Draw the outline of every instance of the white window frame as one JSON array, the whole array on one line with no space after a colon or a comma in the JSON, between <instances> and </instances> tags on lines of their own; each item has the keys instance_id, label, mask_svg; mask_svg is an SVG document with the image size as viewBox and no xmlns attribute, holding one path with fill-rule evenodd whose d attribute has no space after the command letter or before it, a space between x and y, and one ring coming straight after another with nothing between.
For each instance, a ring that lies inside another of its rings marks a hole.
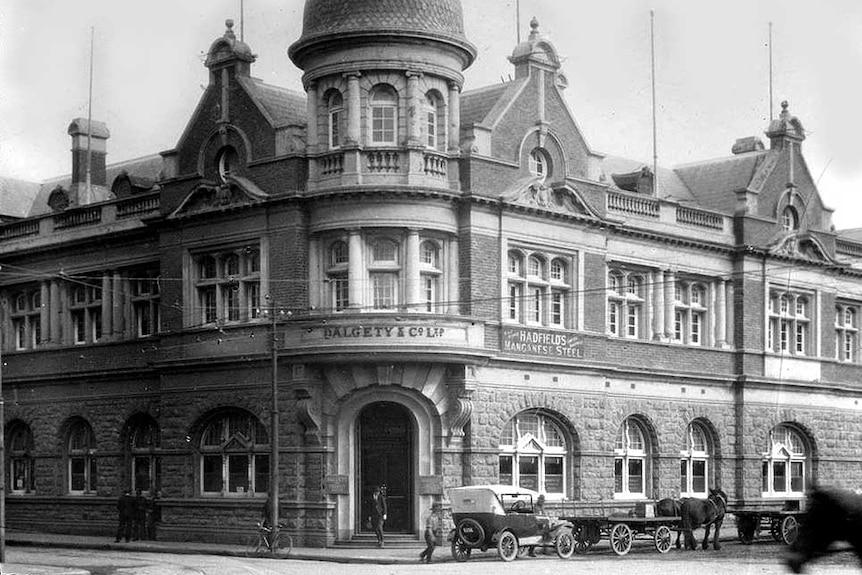
<instances>
[{"instance_id":1,"label":"white window frame","mask_svg":"<svg viewBox=\"0 0 862 575\"><path fill-rule=\"evenodd\" d=\"M681 470L680 497L691 497L704 498L708 497L710 465L710 447L709 434L702 424L693 421L687 427L684 439L686 447L680 452ZM701 490L694 489L694 467L699 464L703 464L703 486Z\"/></svg>"},{"instance_id":2,"label":"white window frame","mask_svg":"<svg viewBox=\"0 0 862 575\"><path fill-rule=\"evenodd\" d=\"M645 302L645 282L644 275L639 272L631 272L611 268L608 273L607 278L608 285L607 290L608 315L607 322L607 334L610 336L631 339L640 339L642 335L642 325Z\"/></svg>"},{"instance_id":3,"label":"white window frame","mask_svg":"<svg viewBox=\"0 0 862 575\"><path fill-rule=\"evenodd\" d=\"M649 437L642 423L634 417L627 417L620 426L615 443L614 454L614 499L644 499L648 488L649 466ZM631 483L631 472L633 465L639 463L641 468L641 478L639 490L633 490ZM632 433L640 439L632 441Z\"/></svg>"},{"instance_id":4,"label":"white window frame","mask_svg":"<svg viewBox=\"0 0 862 575\"><path fill-rule=\"evenodd\" d=\"M548 500L564 499L568 490L568 462L569 456L568 447L569 441L562 425L553 417L543 412L521 412L508 421L504 427L499 441L500 483L531 488L545 495ZM536 477L534 486L522 485L521 464L528 463L535 460L536 465ZM547 472L549 465L558 463L562 473L554 476L560 475L558 490L547 492L549 477ZM502 474L504 460L511 461L511 476Z\"/></svg>"},{"instance_id":5,"label":"white window frame","mask_svg":"<svg viewBox=\"0 0 862 575\"><path fill-rule=\"evenodd\" d=\"M808 456L810 452L805 437L795 428L786 424L779 424L769 432L767 440L767 451L763 452L762 465L762 481L761 490L764 498L774 498L803 497L806 488L808 471ZM797 485L798 489L794 489L793 482L793 468L798 466L801 470L801 485ZM776 482L779 481L776 471L780 466L784 467L783 484L780 489L776 489Z\"/></svg>"},{"instance_id":6,"label":"white window frame","mask_svg":"<svg viewBox=\"0 0 862 575\"><path fill-rule=\"evenodd\" d=\"M841 362L854 363L858 362L859 358L859 304L840 303L836 306L835 319L835 339L836 359Z\"/></svg>"},{"instance_id":7,"label":"white window frame","mask_svg":"<svg viewBox=\"0 0 862 575\"><path fill-rule=\"evenodd\" d=\"M370 112L369 116L370 126L370 145L381 146L396 145L398 132L398 93L394 88L388 85L380 85L375 87L370 96Z\"/></svg>"},{"instance_id":8,"label":"white window frame","mask_svg":"<svg viewBox=\"0 0 862 575\"><path fill-rule=\"evenodd\" d=\"M270 437L266 429L254 415L238 410L218 414L209 421L200 436L199 477L198 490L203 497L245 497L266 496L270 481L270 473L262 474L258 473L257 468L265 459L267 468L271 465L270 452ZM206 471L207 461L216 462L221 474L221 487L217 490L207 489L206 480ZM245 481L240 491L239 485L232 483L231 464L235 461L243 462L246 468ZM264 481L265 485L256 485L259 475ZM258 443L258 438L267 440Z\"/></svg>"}]
</instances>

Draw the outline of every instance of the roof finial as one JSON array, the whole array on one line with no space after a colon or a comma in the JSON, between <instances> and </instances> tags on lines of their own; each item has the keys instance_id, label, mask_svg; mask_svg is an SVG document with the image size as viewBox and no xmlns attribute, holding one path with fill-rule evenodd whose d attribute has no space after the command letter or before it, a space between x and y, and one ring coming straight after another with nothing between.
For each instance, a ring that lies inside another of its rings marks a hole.
<instances>
[{"instance_id":1,"label":"roof finial","mask_svg":"<svg viewBox=\"0 0 862 575\"><path fill-rule=\"evenodd\" d=\"M785 119L789 116L789 112L788 110L789 104L787 100L785 100L781 102L781 106L782 110L780 114L781 119Z\"/></svg>"},{"instance_id":2,"label":"roof finial","mask_svg":"<svg viewBox=\"0 0 862 575\"><path fill-rule=\"evenodd\" d=\"M530 40L534 40L539 34L539 24L538 19L534 16L531 20L530 25L531 29L530 36Z\"/></svg>"},{"instance_id":3,"label":"roof finial","mask_svg":"<svg viewBox=\"0 0 862 575\"><path fill-rule=\"evenodd\" d=\"M225 22L226 28L225 37L232 39L235 39L235 34L233 31L234 21L231 19L227 19Z\"/></svg>"}]
</instances>

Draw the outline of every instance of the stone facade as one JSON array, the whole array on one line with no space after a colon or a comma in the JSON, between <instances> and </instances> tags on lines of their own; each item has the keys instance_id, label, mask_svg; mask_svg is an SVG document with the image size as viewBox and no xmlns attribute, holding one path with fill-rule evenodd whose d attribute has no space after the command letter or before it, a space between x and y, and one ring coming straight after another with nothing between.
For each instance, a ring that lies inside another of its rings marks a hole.
<instances>
[{"instance_id":1,"label":"stone facade","mask_svg":"<svg viewBox=\"0 0 862 575\"><path fill-rule=\"evenodd\" d=\"M736 505L777 505L801 497L811 481L855 487L862 481L859 415L862 240L834 230L802 157L803 129L786 104L767 129L769 148L749 137L737 143L732 157L676 168L653 168L592 151L565 103L565 80L557 52L533 21L530 36L513 50L514 80L470 91L461 75L477 53L464 35L459 1L391 2L308 0L303 34L289 54L304 73L302 92L268 85L250 75L254 57L229 24L207 53L209 84L175 148L161 153L156 174L151 158L96 170L91 189L82 191L80 150L75 147L71 177L42 186L26 219L3 220L0 235L8 528L113 535L116 497L128 487L159 498L159 538L238 542L253 530L269 493L277 486L279 516L299 546L368 538L366 498L374 484L387 484L393 535L419 538L422 514L454 486L507 482L543 491L554 509L628 510L641 500L706 495L707 487L722 487ZM375 34L345 24L344 14L381 26ZM102 146L109 132L98 122Z\"/></svg>"}]
</instances>

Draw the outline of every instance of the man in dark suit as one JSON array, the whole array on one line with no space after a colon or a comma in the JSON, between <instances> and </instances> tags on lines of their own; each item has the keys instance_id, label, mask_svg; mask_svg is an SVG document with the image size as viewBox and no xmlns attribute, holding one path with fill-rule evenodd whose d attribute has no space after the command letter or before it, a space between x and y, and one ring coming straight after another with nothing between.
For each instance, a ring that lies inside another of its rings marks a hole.
<instances>
[{"instance_id":1,"label":"man in dark suit","mask_svg":"<svg viewBox=\"0 0 862 575\"><path fill-rule=\"evenodd\" d=\"M375 486L372 494L371 507L371 519L372 525L377 537L378 543L378 547L384 548L383 524L387 518L387 504L385 495L379 486Z\"/></svg>"}]
</instances>

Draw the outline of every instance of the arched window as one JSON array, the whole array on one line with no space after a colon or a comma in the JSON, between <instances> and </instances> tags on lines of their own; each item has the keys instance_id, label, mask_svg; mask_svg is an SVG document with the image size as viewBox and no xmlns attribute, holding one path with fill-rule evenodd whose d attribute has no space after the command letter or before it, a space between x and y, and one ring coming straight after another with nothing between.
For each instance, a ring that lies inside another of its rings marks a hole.
<instances>
[{"instance_id":1,"label":"arched window","mask_svg":"<svg viewBox=\"0 0 862 575\"><path fill-rule=\"evenodd\" d=\"M500 452L499 459L501 484L514 485L530 489L553 496L564 497L566 490L567 481L566 470L567 444L565 435L559 423L545 413L532 411L519 413L506 424L501 435L499 443Z\"/></svg>"},{"instance_id":2,"label":"arched window","mask_svg":"<svg viewBox=\"0 0 862 575\"><path fill-rule=\"evenodd\" d=\"M20 421L11 423L7 436L7 450L9 455L10 491L14 494L32 493L35 489L35 473L34 460L32 455L33 443L32 431L28 425Z\"/></svg>"},{"instance_id":3,"label":"arched window","mask_svg":"<svg viewBox=\"0 0 862 575\"><path fill-rule=\"evenodd\" d=\"M434 97L430 94L426 96L424 114L425 123L424 127L426 138L426 146L432 149L436 149L438 144L437 105Z\"/></svg>"},{"instance_id":4,"label":"arched window","mask_svg":"<svg viewBox=\"0 0 862 575\"><path fill-rule=\"evenodd\" d=\"M614 451L614 497L629 498L646 497L647 479L647 469L649 450L646 433L641 422L633 417L628 417L623 422L618 431Z\"/></svg>"},{"instance_id":5,"label":"arched window","mask_svg":"<svg viewBox=\"0 0 862 575\"><path fill-rule=\"evenodd\" d=\"M329 299L331 308L336 311L342 311L348 308L349 304L349 282L348 278L349 250L348 244L345 241L337 240L329 246L329 265L326 274L326 278L329 291Z\"/></svg>"},{"instance_id":6,"label":"arched window","mask_svg":"<svg viewBox=\"0 0 862 575\"><path fill-rule=\"evenodd\" d=\"M342 128L344 113L342 94L336 90L332 90L327 100L328 118L328 142L330 148L339 148L342 144Z\"/></svg>"},{"instance_id":7,"label":"arched window","mask_svg":"<svg viewBox=\"0 0 862 575\"><path fill-rule=\"evenodd\" d=\"M372 289L372 305L375 310L395 309L399 302L399 246L395 241L388 239L379 239L373 243L371 252L372 260L369 269L369 273Z\"/></svg>"},{"instance_id":8,"label":"arched window","mask_svg":"<svg viewBox=\"0 0 862 575\"><path fill-rule=\"evenodd\" d=\"M394 145L396 141L398 113L397 115L398 96L393 87L386 85L376 86L371 95L370 99L371 105L371 143L379 145Z\"/></svg>"},{"instance_id":9,"label":"arched window","mask_svg":"<svg viewBox=\"0 0 862 575\"><path fill-rule=\"evenodd\" d=\"M144 493L152 492L160 488L160 460L156 453L160 445L160 433L157 423L150 416L140 415L130 421L128 438L129 451L128 456L131 463L131 487L133 491L140 489Z\"/></svg>"},{"instance_id":10,"label":"arched window","mask_svg":"<svg viewBox=\"0 0 862 575\"><path fill-rule=\"evenodd\" d=\"M97 468L96 459L94 453L96 447L95 438L90 424L82 419L76 419L68 425L67 444L67 462L68 492L75 495L92 494L96 493Z\"/></svg>"},{"instance_id":11,"label":"arched window","mask_svg":"<svg viewBox=\"0 0 862 575\"><path fill-rule=\"evenodd\" d=\"M532 175L542 181L545 180L549 172L549 162L546 153L542 150L537 148L531 151L529 158L529 170Z\"/></svg>"},{"instance_id":12,"label":"arched window","mask_svg":"<svg viewBox=\"0 0 862 575\"><path fill-rule=\"evenodd\" d=\"M228 495L232 496L264 494L269 490L270 462L270 450L268 432L256 417L244 411L236 410L219 414L208 422L201 436L200 447L200 490L205 495Z\"/></svg>"},{"instance_id":13,"label":"arched window","mask_svg":"<svg viewBox=\"0 0 862 575\"><path fill-rule=\"evenodd\" d=\"M684 447L680 455L680 496L685 497L706 497L708 480L710 452L709 447L708 435L704 427L697 422L693 422L687 427L684 439Z\"/></svg>"},{"instance_id":14,"label":"arched window","mask_svg":"<svg viewBox=\"0 0 862 575\"><path fill-rule=\"evenodd\" d=\"M763 454L762 471L762 489L764 497L802 496L805 489L809 451L805 440L798 430L790 426L782 424L773 428L770 432L768 438L767 451Z\"/></svg>"},{"instance_id":15,"label":"arched window","mask_svg":"<svg viewBox=\"0 0 862 575\"><path fill-rule=\"evenodd\" d=\"M706 334L706 320L707 316L706 299L706 289L702 284L677 281L674 286L674 315L673 338L675 342L699 346L704 344L704 338Z\"/></svg>"},{"instance_id":16,"label":"arched window","mask_svg":"<svg viewBox=\"0 0 862 575\"><path fill-rule=\"evenodd\" d=\"M854 305L842 303L836 306L835 321L835 327L836 333L835 342L836 356L839 361L848 362L857 362L859 353L857 349L859 340L858 311L857 305Z\"/></svg>"},{"instance_id":17,"label":"arched window","mask_svg":"<svg viewBox=\"0 0 862 575\"><path fill-rule=\"evenodd\" d=\"M793 206L787 206L783 209L781 219L783 231L793 231L798 229L799 223L797 211Z\"/></svg>"},{"instance_id":18,"label":"arched window","mask_svg":"<svg viewBox=\"0 0 862 575\"><path fill-rule=\"evenodd\" d=\"M523 257L519 252L513 251L509 251L507 261L507 275L508 279L507 286L508 295L507 308L507 318L512 321L521 322L521 305L524 294L525 284L523 273L524 272Z\"/></svg>"}]
</instances>

